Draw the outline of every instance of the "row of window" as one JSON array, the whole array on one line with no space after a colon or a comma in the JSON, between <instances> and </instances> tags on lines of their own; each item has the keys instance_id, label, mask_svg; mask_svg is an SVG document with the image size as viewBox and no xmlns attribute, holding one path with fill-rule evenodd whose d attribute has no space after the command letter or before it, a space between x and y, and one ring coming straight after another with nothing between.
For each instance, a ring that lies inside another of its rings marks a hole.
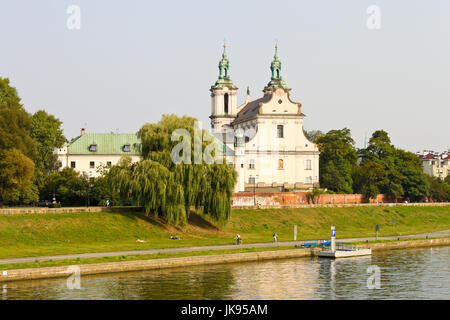
<instances>
[{"instance_id":1,"label":"row of window","mask_svg":"<svg viewBox=\"0 0 450 320\"><path fill-rule=\"evenodd\" d=\"M305 184L312 184L313 182L313 180L312 176L309 176L305 178ZM249 177L248 183L251 184L256 184L256 178L254 177Z\"/></svg>"},{"instance_id":2,"label":"row of window","mask_svg":"<svg viewBox=\"0 0 450 320\"><path fill-rule=\"evenodd\" d=\"M305 165L305 170L312 170L312 161L310 160L306 160ZM249 161L248 168L251 169L255 169L255 161L254 159L250 159ZM284 167L284 161L283 159L279 159L278 162L278 169L283 169ZM243 167L243 164L240 166Z\"/></svg>"},{"instance_id":3,"label":"row of window","mask_svg":"<svg viewBox=\"0 0 450 320\"><path fill-rule=\"evenodd\" d=\"M125 144L124 146L123 144L122 151L125 152L131 152L131 145L129 144ZM98 148L97 149L97 144L94 143L89 146L89 151L92 152L97 152Z\"/></svg>"},{"instance_id":4,"label":"row of window","mask_svg":"<svg viewBox=\"0 0 450 320\"><path fill-rule=\"evenodd\" d=\"M95 161L90 161L89 163L89 167L93 169L97 166L95 166ZM70 167L75 169L76 167L76 161L71 161L70 166ZM112 164L112 162L110 161L108 161L106 162L107 166L111 166Z\"/></svg>"}]
</instances>

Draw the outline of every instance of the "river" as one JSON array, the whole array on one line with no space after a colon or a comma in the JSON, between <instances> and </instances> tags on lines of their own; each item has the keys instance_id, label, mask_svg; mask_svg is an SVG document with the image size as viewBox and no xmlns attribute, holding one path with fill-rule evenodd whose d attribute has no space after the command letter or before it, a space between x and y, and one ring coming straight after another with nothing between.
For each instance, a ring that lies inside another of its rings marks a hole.
<instances>
[{"instance_id":1,"label":"river","mask_svg":"<svg viewBox=\"0 0 450 320\"><path fill-rule=\"evenodd\" d=\"M450 247L428 248L375 252L372 256L334 260L320 258L304 258L206 266L86 276L81 277L80 288L68 288L67 279L52 279L1 283L2 299L165 299L354 299L450 299Z\"/></svg>"}]
</instances>

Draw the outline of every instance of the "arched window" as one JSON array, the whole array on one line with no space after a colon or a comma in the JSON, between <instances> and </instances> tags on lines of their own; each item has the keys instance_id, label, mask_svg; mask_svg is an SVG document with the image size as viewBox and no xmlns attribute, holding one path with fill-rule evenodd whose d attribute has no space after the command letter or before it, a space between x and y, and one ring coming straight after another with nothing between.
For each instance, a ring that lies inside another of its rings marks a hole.
<instances>
[{"instance_id":1,"label":"arched window","mask_svg":"<svg viewBox=\"0 0 450 320\"><path fill-rule=\"evenodd\" d=\"M227 78L227 68L224 68L224 77Z\"/></svg>"},{"instance_id":2,"label":"arched window","mask_svg":"<svg viewBox=\"0 0 450 320\"><path fill-rule=\"evenodd\" d=\"M278 169L283 169L284 168L283 165L283 159L279 159L278 162Z\"/></svg>"},{"instance_id":3,"label":"arched window","mask_svg":"<svg viewBox=\"0 0 450 320\"><path fill-rule=\"evenodd\" d=\"M279 77L279 69L276 69L276 73L278 79Z\"/></svg>"},{"instance_id":4,"label":"arched window","mask_svg":"<svg viewBox=\"0 0 450 320\"><path fill-rule=\"evenodd\" d=\"M224 96L224 113L227 114L228 114L228 103L229 97L227 93Z\"/></svg>"}]
</instances>

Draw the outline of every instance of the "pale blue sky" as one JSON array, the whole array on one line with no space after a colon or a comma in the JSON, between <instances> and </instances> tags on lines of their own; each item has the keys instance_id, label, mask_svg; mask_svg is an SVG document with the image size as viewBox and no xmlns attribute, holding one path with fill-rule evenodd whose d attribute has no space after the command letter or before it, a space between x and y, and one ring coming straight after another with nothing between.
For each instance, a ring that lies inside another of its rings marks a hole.
<instances>
[{"instance_id":1,"label":"pale blue sky","mask_svg":"<svg viewBox=\"0 0 450 320\"><path fill-rule=\"evenodd\" d=\"M66 137L73 138L86 123L88 132L136 132L144 122L157 122L163 113L187 114L199 118L209 129L210 101L209 88L216 80L218 73L217 65L221 55L223 39L227 39L227 50L233 82L240 88L239 104L245 99L246 86L250 86L253 98L261 97L264 85L270 80L270 63L273 57L274 40L278 38L280 59L283 63L283 77L292 89L290 97L303 104L306 129L328 130L349 127L359 147L363 146L364 138L378 128L388 131L395 145L413 151L431 148L439 152L450 147L450 0L387 0L255 1L199 1L23 0L1 0L0 5L0 76L10 78L12 85L17 88L27 110L33 112L42 108L62 119ZM381 30L370 30L366 27L367 7L373 4L381 7ZM67 6L73 4L81 7L81 30L67 30Z\"/></svg>"}]
</instances>

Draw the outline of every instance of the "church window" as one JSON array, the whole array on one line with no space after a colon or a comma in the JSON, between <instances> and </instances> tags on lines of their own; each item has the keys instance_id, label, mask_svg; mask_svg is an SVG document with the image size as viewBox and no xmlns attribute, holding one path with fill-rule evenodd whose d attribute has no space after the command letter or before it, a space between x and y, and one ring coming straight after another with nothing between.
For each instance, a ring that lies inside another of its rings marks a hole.
<instances>
[{"instance_id":1,"label":"church window","mask_svg":"<svg viewBox=\"0 0 450 320\"><path fill-rule=\"evenodd\" d=\"M229 110L228 106L229 98L228 94L226 93L224 96L224 110L225 114L228 114Z\"/></svg>"},{"instance_id":2,"label":"church window","mask_svg":"<svg viewBox=\"0 0 450 320\"><path fill-rule=\"evenodd\" d=\"M278 162L278 169L283 169L284 167L283 159L279 159Z\"/></svg>"},{"instance_id":3,"label":"church window","mask_svg":"<svg viewBox=\"0 0 450 320\"><path fill-rule=\"evenodd\" d=\"M279 76L279 69L276 69L277 78L279 78L280 74Z\"/></svg>"},{"instance_id":4,"label":"church window","mask_svg":"<svg viewBox=\"0 0 450 320\"><path fill-rule=\"evenodd\" d=\"M249 162L249 169L255 169L255 160L254 159L250 159Z\"/></svg>"},{"instance_id":5,"label":"church window","mask_svg":"<svg viewBox=\"0 0 450 320\"><path fill-rule=\"evenodd\" d=\"M95 144L91 144L89 147L89 151L92 152L96 152L97 150L97 144L93 143Z\"/></svg>"},{"instance_id":6,"label":"church window","mask_svg":"<svg viewBox=\"0 0 450 320\"><path fill-rule=\"evenodd\" d=\"M284 130L283 125L278 125L277 128L277 137L279 138L283 138L284 136L284 132L283 132Z\"/></svg>"},{"instance_id":7,"label":"church window","mask_svg":"<svg viewBox=\"0 0 450 320\"><path fill-rule=\"evenodd\" d=\"M282 100L281 99L277 101L279 102L277 103L282 104Z\"/></svg>"},{"instance_id":8,"label":"church window","mask_svg":"<svg viewBox=\"0 0 450 320\"><path fill-rule=\"evenodd\" d=\"M255 184L256 182L256 181L255 177L249 177L249 184Z\"/></svg>"},{"instance_id":9,"label":"church window","mask_svg":"<svg viewBox=\"0 0 450 320\"><path fill-rule=\"evenodd\" d=\"M109 168L112 164L112 162L111 161L107 161L107 165Z\"/></svg>"},{"instance_id":10,"label":"church window","mask_svg":"<svg viewBox=\"0 0 450 320\"><path fill-rule=\"evenodd\" d=\"M90 161L90 168L95 168L95 162L94 161Z\"/></svg>"},{"instance_id":11,"label":"church window","mask_svg":"<svg viewBox=\"0 0 450 320\"><path fill-rule=\"evenodd\" d=\"M306 182L305 180L306 184L312 184L312 177L310 176L308 177L306 177Z\"/></svg>"},{"instance_id":12,"label":"church window","mask_svg":"<svg viewBox=\"0 0 450 320\"><path fill-rule=\"evenodd\" d=\"M305 170L312 170L312 164L311 160L307 159L309 160L306 160L305 166Z\"/></svg>"},{"instance_id":13,"label":"church window","mask_svg":"<svg viewBox=\"0 0 450 320\"><path fill-rule=\"evenodd\" d=\"M71 168L76 168L76 162L75 161L71 161Z\"/></svg>"},{"instance_id":14,"label":"church window","mask_svg":"<svg viewBox=\"0 0 450 320\"><path fill-rule=\"evenodd\" d=\"M129 144L125 144L123 147L123 151L126 152L130 152L131 150L131 145Z\"/></svg>"}]
</instances>

